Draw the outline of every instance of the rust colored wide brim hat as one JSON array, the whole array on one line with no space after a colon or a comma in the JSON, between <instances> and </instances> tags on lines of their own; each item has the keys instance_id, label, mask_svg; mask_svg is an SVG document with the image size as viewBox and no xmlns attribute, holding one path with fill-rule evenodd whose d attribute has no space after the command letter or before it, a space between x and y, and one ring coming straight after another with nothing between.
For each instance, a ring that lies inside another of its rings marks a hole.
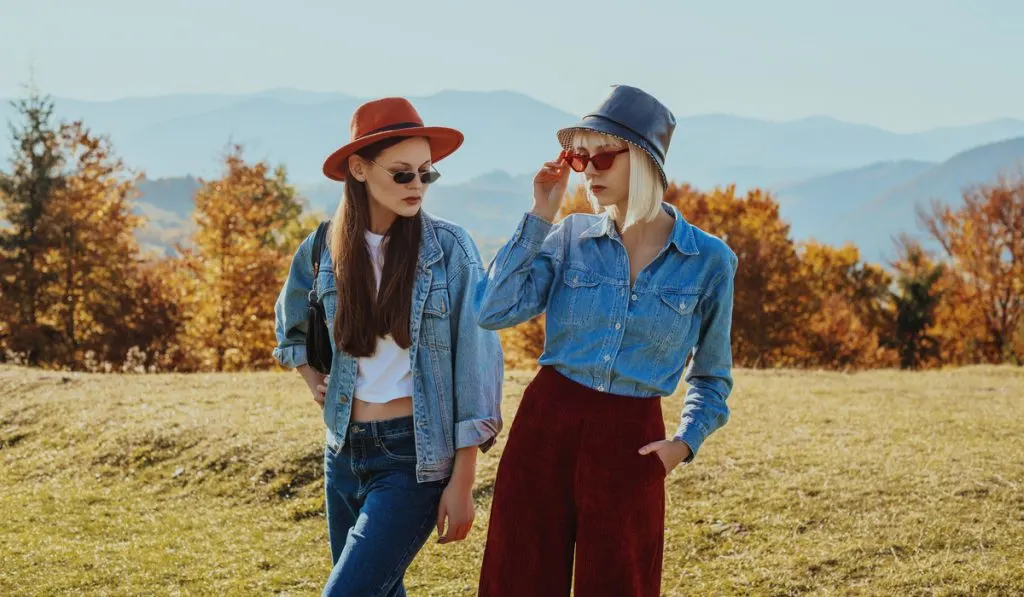
<instances>
[{"instance_id":1,"label":"rust colored wide brim hat","mask_svg":"<svg viewBox=\"0 0 1024 597\"><path fill-rule=\"evenodd\" d=\"M331 154L324 162L323 171L328 178L338 181L345 181L345 162L349 156L361 149L381 140L393 137L425 137L430 142L432 163L438 162L458 149L464 141L464 135L456 129L444 127L425 126L417 111L407 99L398 97L374 100L363 104L354 112L350 126L350 141Z\"/></svg>"}]
</instances>

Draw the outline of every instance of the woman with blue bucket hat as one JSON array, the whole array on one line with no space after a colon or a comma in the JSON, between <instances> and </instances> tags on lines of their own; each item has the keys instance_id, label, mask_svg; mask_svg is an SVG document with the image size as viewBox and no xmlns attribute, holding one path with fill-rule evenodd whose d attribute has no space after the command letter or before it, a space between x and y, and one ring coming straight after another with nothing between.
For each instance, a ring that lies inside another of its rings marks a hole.
<instances>
[{"instance_id":1,"label":"woman with blue bucket hat","mask_svg":"<svg viewBox=\"0 0 1024 597\"><path fill-rule=\"evenodd\" d=\"M523 217L510 241L497 254L476 290L478 322L487 329L507 328L546 312L546 336L540 371L525 391L498 469L479 591L480 597L567 596L574 578L576 596L659 596L663 553L666 475L681 463L691 462L707 437L729 419L726 399L732 389L730 336L736 256L723 241L687 223L678 210L662 201L668 183L663 166L675 126L675 116L653 96L635 87L616 85L598 109L556 135L563 149L556 161L545 163L534 178L534 208ZM570 169L582 174L586 193L598 215L574 214L554 223L567 187ZM660 398L672 394L684 373L689 386L678 426L667 438Z\"/></svg>"}]
</instances>

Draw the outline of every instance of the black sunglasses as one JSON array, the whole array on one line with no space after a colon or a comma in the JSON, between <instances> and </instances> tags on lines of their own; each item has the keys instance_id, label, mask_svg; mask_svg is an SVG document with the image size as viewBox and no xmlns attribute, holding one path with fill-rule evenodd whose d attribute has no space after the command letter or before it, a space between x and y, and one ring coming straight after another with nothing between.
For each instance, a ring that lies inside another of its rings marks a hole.
<instances>
[{"instance_id":1,"label":"black sunglasses","mask_svg":"<svg viewBox=\"0 0 1024 597\"><path fill-rule=\"evenodd\" d=\"M384 167L372 160L369 160L372 164L377 166L391 174L395 183L403 185L411 183L417 175L417 172L407 171L399 171L395 172ZM426 172L422 172L418 173L420 179L423 184L431 184L437 181L441 176L432 165L430 170Z\"/></svg>"}]
</instances>

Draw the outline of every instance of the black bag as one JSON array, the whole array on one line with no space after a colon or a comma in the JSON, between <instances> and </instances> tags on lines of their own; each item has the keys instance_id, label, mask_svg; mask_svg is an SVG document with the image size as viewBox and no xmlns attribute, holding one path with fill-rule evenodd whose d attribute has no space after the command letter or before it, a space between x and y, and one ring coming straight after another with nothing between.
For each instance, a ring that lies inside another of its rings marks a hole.
<instances>
[{"instance_id":1,"label":"black bag","mask_svg":"<svg viewBox=\"0 0 1024 597\"><path fill-rule=\"evenodd\" d=\"M325 375L330 373L333 355L325 309L318 297L317 288L317 281L326 234L330 223L329 219L321 223L315 233L312 251L312 262L314 282L308 297L308 315L306 341L307 363L315 370Z\"/></svg>"}]
</instances>

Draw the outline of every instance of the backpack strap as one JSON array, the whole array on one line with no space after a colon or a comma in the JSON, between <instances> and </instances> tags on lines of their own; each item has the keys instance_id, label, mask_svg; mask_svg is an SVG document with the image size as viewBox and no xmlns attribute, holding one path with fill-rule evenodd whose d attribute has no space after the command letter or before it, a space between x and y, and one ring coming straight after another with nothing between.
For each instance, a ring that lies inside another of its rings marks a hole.
<instances>
[{"instance_id":1,"label":"backpack strap","mask_svg":"<svg viewBox=\"0 0 1024 597\"><path fill-rule=\"evenodd\" d=\"M312 263L314 278L314 284L319 272L320 263L324 247L326 235L331 220L327 220L320 223L314 236L311 259Z\"/></svg>"}]
</instances>

